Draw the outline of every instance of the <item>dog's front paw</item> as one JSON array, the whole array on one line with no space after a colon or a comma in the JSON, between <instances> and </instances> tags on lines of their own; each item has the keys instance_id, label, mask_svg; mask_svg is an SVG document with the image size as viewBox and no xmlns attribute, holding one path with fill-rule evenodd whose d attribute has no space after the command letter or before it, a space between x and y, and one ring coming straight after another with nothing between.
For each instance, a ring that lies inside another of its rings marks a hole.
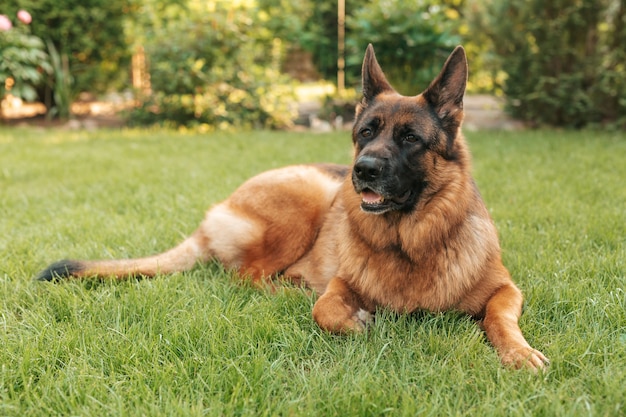
<instances>
[{"instance_id":1,"label":"dog's front paw","mask_svg":"<svg viewBox=\"0 0 626 417\"><path fill-rule=\"evenodd\" d=\"M536 372L545 369L545 367L549 365L550 361L543 353L528 346L529 347L523 347L512 349L503 354L501 360L505 366L512 367L516 369L526 368Z\"/></svg>"},{"instance_id":2,"label":"dog's front paw","mask_svg":"<svg viewBox=\"0 0 626 417\"><path fill-rule=\"evenodd\" d=\"M373 321L373 315L365 310L359 298L349 286L341 278L333 278L329 283L326 292L320 296L313 308L313 317L320 327L328 331L337 333L356 332L363 331L369 323Z\"/></svg>"},{"instance_id":3,"label":"dog's front paw","mask_svg":"<svg viewBox=\"0 0 626 417\"><path fill-rule=\"evenodd\" d=\"M357 331L363 331L374 322L374 315L371 313L363 309L359 309L351 318L352 324L353 329Z\"/></svg>"},{"instance_id":4,"label":"dog's front paw","mask_svg":"<svg viewBox=\"0 0 626 417\"><path fill-rule=\"evenodd\" d=\"M370 312L358 307L352 307L346 304L338 297L332 297L324 294L313 307L313 317L320 327L328 331L336 333L359 332L364 331L368 325L373 322L373 316Z\"/></svg>"}]
</instances>

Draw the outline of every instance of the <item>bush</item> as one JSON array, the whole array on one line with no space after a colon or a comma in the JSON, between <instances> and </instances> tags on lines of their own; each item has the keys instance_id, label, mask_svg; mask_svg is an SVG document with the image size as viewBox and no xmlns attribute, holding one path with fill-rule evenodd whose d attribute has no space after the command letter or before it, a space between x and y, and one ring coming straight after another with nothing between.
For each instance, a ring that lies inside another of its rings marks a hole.
<instances>
[{"instance_id":1,"label":"bush","mask_svg":"<svg viewBox=\"0 0 626 417\"><path fill-rule=\"evenodd\" d=\"M557 0L550 2L538 0L483 0L474 2L474 31L481 31L489 35L499 64L508 77L502 87L507 99L507 107L512 116L536 125L545 124L558 126L577 127L600 123L626 127L626 49L626 3L616 0L588 0L573 2L569 0Z\"/></svg>"},{"instance_id":2,"label":"bush","mask_svg":"<svg viewBox=\"0 0 626 417\"><path fill-rule=\"evenodd\" d=\"M288 80L280 75L281 43L263 24L264 15L257 10L244 5L234 5L219 1L179 5L171 4L163 8L156 2L146 1L144 6L155 12L147 14L156 18L152 21L139 23L148 29L145 41L145 50L148 57L152 94L139 109L131 114L130 123L141 124L161 123L192 127L202 125L223 129L233 127L263 127L276 128L288 126L295 115L289 105L293 102L292 89L288 87Z\"/></svg>"},{"instance_id":3,"label":"bush","mask_svg":"<svg viewBox=\"0 0 626 417\"><path fill-rule=\"evenodd\" d=\"M134 12L133 0L3 0L2 12L12 14L23 8L29 10L34 18L31 25L32 34L46 41L51 41L59 55L68 57L68 64L73 80L73 94L86 91L97 93L105 92L120 86L127 81L128 66L131 55L127 46L124 27L124 20L132 17ZM44 92L40 92L40 99L44 98Z\"/></svg>"},{"instance_id":4,"label":"bush","mask_svg":"<svg viewBox=\"0 0 626 417\"><path fill-rule=\"evenodd\" d=\"M29 25L32 20L31 14L21 9L16 15L15 26L10 18L5 15L0 15L0 102L5 95L8 87L13 96L29 101L34 101L37 97L36 87L43 84L46 74L52 71L43 41L39 38L30 34Z\"/></svg>"},{"instance_id":5,"label":"bush","mask_svg":"<svg viewBox=\"0 0 626 417\"><path fill-rule=\"evenodd\" d=\"M440 70L443 63L455 46L461 42L457 32L460 14L456 8L462 1L449 0L445 1L419 1L387 0L374 2L365 7L358 8L346 21L348 32L346 43L347 49L347 66L348 74L353 83L359 83L362 58L368 42L374 45L377 58L383 68L391 84L404 94L415 94L420 90L426 88Z\"/></svg>"},{"instance_id":6,"label":"bush","mask_svg":"<svg viewBox=\"0 0 626 417\"><path fill-rule=\"evenodd\" d=\"M196 93L180 94L166 94L162 92L157 92L130 114L130 124L135 125L148 125L157 124L176 127L183 126L193 128L199 127L209 130L226 130L232 128L282 128L290 126L294 116L292 106L292 89L287 86L281 88L276 86L268 88L257 82L238 86L225 82L198 87Z\"/></svg>"}]
</instances>

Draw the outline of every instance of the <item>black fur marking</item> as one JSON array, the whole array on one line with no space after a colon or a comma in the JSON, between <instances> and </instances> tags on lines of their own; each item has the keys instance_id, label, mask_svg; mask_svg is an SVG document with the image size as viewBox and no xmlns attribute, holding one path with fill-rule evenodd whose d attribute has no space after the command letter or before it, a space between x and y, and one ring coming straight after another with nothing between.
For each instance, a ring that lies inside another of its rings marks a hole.
<instances>
[{"instance_id":1,"label":"black fur marking","mask_svg":"<svg viewBox=\"0 0 626 417\"><path fill-rule=\"evenodd\" d=\"M57 282L63 279L70 277L76 273L81 271L83 268L79 262L71 260L62 260L49 265L46 269L39 273L35 280L40 281Z\"/></svg>"}]
</instances>

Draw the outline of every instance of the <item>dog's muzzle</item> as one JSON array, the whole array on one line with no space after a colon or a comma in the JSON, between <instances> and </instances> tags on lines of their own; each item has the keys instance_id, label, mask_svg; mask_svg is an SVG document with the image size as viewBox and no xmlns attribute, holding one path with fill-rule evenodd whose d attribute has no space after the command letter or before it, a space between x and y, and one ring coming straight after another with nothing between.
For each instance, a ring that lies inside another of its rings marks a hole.
<instances>
[{"instance_id":1,"label":"dog's muzzle","mask_svg":"<svg viewBox=\"0 0 626 417\"><path fill-rule=\"evenodd\" d=\"M397 194L397 187L389 183L389 177L385 159L365 155L359 157L356 161L353 167L353 175L352 179L355 190L361 197L361 209L366 212L376 214L381 214L393 210L399 210L407 201L411 195L410 189Z\"/></svg>"}]
</instances>

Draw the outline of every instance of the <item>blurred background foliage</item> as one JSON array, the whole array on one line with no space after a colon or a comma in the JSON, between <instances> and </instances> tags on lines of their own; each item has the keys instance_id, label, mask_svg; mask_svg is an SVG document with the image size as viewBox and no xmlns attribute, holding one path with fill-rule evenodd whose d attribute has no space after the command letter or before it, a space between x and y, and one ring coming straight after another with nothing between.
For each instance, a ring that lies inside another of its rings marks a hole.
<instances>
[{"instance_id":1,"label":"blurred background foliage","mask_svg":"<svg viewBox=\"0 0 626 417\"><path fill-rule=\"evenodd\" d=\"M124 31L125 21L132 18L137 5L131 4L129 0L3 0L0 6L0 14L15 16L18 10L27 10L33 18L30 26L32 34L37 36L45 42L51 41L59 55L68 57L68 64L73 80L73 88L74 92L87 91L101 92L111 88L121 88L126 81L131 54ZM40 91L41 99L45 99L44 92Z\"/></svg>"},{"instance_id":2,"label":"blurred background foliage","mask_svg":"<svg viewBox=\"0 0 626 417\"><path fill-rule=\"evenodd\" d=\"M469 19L474 42L480 42L485 48L485 64L504 73L504 78L496 84L505 95L509 112L515 117L534 125L548 124L556 126L579 127L602 124L626 129L626 0L555 0L548 2L540 0L467 0Z\"/></svg>"},{"instance_id":3,"label":"blurred background foliage","mask_svg":"<svg viewBox=\"0 0 626 417\"><path fill-rule=\"evenodd\" d=\"M151 94L146 94L141 106L133 114L132 122L140 124L163 122L193 126L200 125L208 128L251 127L281 128L287 126L294 117L290 104L294 101L291 93L290 80L280 72L284 47L281 37L296 30L296 20L286 19L280 23L259 5L251 2L202 1L198 0L178 1L143 0L134 20L128 23L127 32L135 48L143 47L148 58ZM293 7L289 7L294 17L299 12Z\"/></svg>"},{"instance_id":4,"label":"blurred background foliage","mask_svg":"<svg viewBox=\"0 0 626 417\"><path fill-rule=\"evenodd\" d=\"M415 1L397 0L382 0L372 3L367 7L355 7L347 20L348 35L348 78L354 82L359 79L363 52L369 42L374 45L377 58L392 85L402 94L413 95L426 88L440 69L454 47L463 42L460 33L466 29L460 17L464 0Z\"/></svg>"},{"instance_id":5,"label":"blurred background foliage","mask_svg":"<svg viewBox=\"0 0 626 417\"><path fill-rule=\"evenodd\" d=\"M34 84L38 98L59 115L67 114L60 110L84 91L98 95L135 87L136 107L129 120L136 124L166 124L215 128L246 127L283 128L294 119L294 82L326 81L337 82L338 34L337 0L65 0L3 0L0 12L10 18L23 8L33 16L30 32L44 43L49 62L41 62L42 81ZM361 59L367 43L374 43L377 56L393 85L403 94L415 94L425 88L455 45L464 44L470 61L469 92L503 95L510 114L531 124L576 127L597 125L626 128L626 0L556 0L547 3L540 0L373 0L365 2L346 0L345 40L346 44L346 87L359 89ZM6 31L0 33L0 59L8 62L5 52L12 42Z\"/></svg>"}]
</instances>

